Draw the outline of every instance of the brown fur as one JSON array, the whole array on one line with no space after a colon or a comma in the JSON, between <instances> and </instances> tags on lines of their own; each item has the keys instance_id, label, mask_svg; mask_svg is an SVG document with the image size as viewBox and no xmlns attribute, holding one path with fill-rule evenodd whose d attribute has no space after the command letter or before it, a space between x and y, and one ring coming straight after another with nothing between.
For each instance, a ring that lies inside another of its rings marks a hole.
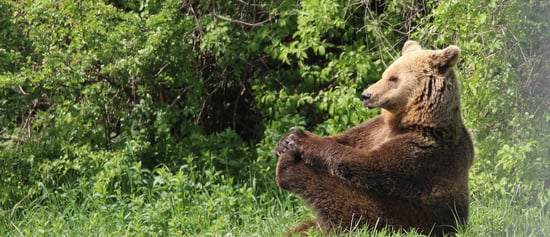
<instances>
[{"instance_id":1,"label":"brown fur","mask_svg":"<svg viewBox=\"0 0 550 237\"><path fill-rule=\"evenodd\" d=\"M457 224L465 224L468 216L468 172L473 159L473 144L461 118L458 82L452 68L458 60L460 52L459 47L451 46L442 50L423 50L415 41L408 41L402 51L403 55L387 68L381 79L363 92L365 106L382 108L382 114L339 135L322 137L295 127L275 146L275 153L279 159L276 172L276 181L279 186L300 196L317 212L316 222L307 222L297 227L296 231L303 231L310 226L330 231L338 229L350 230L357 226L364 226L382 228L388 226L409 229L414 228L425 234L438 235L456 232Z\"/></svg>"}]
</instances>

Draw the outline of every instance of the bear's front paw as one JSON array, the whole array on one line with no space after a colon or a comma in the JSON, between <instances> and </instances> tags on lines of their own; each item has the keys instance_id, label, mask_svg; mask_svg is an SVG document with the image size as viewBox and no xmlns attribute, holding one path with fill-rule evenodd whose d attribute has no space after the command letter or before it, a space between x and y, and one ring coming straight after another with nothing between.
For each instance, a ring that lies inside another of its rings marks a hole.
<instances>
[{"instance_id":1,"label":"bear's front paw","mask_svg":"<svg viewBox=\"0 0 550 237\"><path fill-rule=\"evenodd\" d=\"M276 145L274 151L276 157L280 157L283 154L289 154L293 156L295 156L301 153L300 138L302 138L306 136L306 135L303 130L297 127L293 127L290 129L290 133L283 137Z\"/></svg>"}]
</instances>

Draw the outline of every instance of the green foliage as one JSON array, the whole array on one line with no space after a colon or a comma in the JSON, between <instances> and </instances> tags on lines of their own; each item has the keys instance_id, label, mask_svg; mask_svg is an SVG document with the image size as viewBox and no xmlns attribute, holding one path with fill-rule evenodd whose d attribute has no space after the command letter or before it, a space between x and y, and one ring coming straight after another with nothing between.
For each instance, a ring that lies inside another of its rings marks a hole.
<instances>
[{"instance_id":1,"label":"green foliage","mask_svg":"<svg viewBox=\"0 0 550 237\"><path fill-rule=\"evenodd\" d=\"M431 49L457 43L463 51L457 70L462 86L463 117L475 140L476 158L470 182L473 196L471 225L458 233L465 236L506 235L543 235L550 224L548 209L550 174L550 123L549 53L550 23L546 20L550 4L544 1L431 1L347 1L325 0L287 1L136 1L0 0L0 176L1 235L187 235L277 235L311 214L297 198L277 188L273 180L276 161L272 153L273 146L290 127L297 125L323 135L341 132L375 115L379 111L363 109L357 95L378 77L398 55L402 44L412 37ZM365 229L357 232L359 236L389 236L389 230L375 233Z\"/></svg>"},{"instance_id":2,"label":"green foliage","mask_svg":"<svg viewBox=\"0 0 550 237\"><path fill-rule=\"evenodd\" d=\"M191 164L182 166L181 170L173 172L161 167L152 172L142 169L138 163L126 163L122 157L113 157L95 176L88 179L82 179L73 187L69 181L55 190L45 189L31 204L35 208L19 210L22 216L30 217L15 221L8 219L3 224L12 226L13 234L28 235L91 235L109 236L114 235L132 235L137 234L147 236L201 236L210 233L231 233L239 230L235 226L245 226L250 223L261 224L267 216L266 212L258 207L271 205L273 197L281 196L281 202L289 203L288 198L276 193L262 194L254 193L255 186L239 185L230 178L213 169L199 171ZM269 218L276 217L281 208L272 208ZM278 230L271 228L264 229L273 235ZM200 182L204 179L209 179L206 183ZM254 230L250 228L245 231Z\"/></svg>"}]
</instances>

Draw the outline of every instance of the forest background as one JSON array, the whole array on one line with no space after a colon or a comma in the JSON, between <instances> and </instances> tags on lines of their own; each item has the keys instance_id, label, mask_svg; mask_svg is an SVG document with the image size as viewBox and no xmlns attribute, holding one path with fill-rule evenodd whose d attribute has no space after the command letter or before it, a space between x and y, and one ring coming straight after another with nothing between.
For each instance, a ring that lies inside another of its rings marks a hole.
<instances>
[{"instance_id":1,"label":"forest background","mask_svg":"<svg viewBox=\"0 0 550 237\"><path fill-rule=\"evenodd\" d=\"M459 230L459 236L543 236L550 233L550 2L543 0L472 0L450 1L422 0L268 0L166 0L95 1L85 0L0 0L0 235L5 236L172 236L275 236L312 214L297 197L277 188L274 181L275 158L272 149L277 140L292 126L297 125L322 135L335 134L365 121L380 111L362 108L358 93L378 79L384 70L399 54L400 48L407 39L417 40L426 48L442 48L456 43L463 51L456 70L461 84L463 117L474 139L476 157L470 176L471 197L470 224ZM364 229L355 234L365 236L388 236L390 231L374 232Z\"/></svg>"}]
</instances>

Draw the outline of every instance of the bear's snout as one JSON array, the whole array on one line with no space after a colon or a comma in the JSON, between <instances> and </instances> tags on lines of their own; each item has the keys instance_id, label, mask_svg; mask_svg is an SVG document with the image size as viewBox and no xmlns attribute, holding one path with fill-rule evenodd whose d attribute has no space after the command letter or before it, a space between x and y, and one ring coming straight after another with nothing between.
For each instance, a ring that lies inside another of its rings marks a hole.
<instances>
[{"instance_id":1,"label":"bear's snout","mask_svg":"<svg viewBox=\"0 0 550 237\"><path fill-rule=\"evenodd\" d=\"M372 95L370 94L372 93L364 92L361 95L362 101L363 99L363 104L364 106L368 106L368 103Z\"/></svg>"},{"instance_id":2,"label":"bear's snout","mask_svg":"<svg viewBox=\"0 0 550 237\"><path fill-rule=\"evenodd\" d=\"M371 94L366 92L365 92L361 94L361 96L364 102L368 101L371 97Z\"/></svg>"}]
</instances>

